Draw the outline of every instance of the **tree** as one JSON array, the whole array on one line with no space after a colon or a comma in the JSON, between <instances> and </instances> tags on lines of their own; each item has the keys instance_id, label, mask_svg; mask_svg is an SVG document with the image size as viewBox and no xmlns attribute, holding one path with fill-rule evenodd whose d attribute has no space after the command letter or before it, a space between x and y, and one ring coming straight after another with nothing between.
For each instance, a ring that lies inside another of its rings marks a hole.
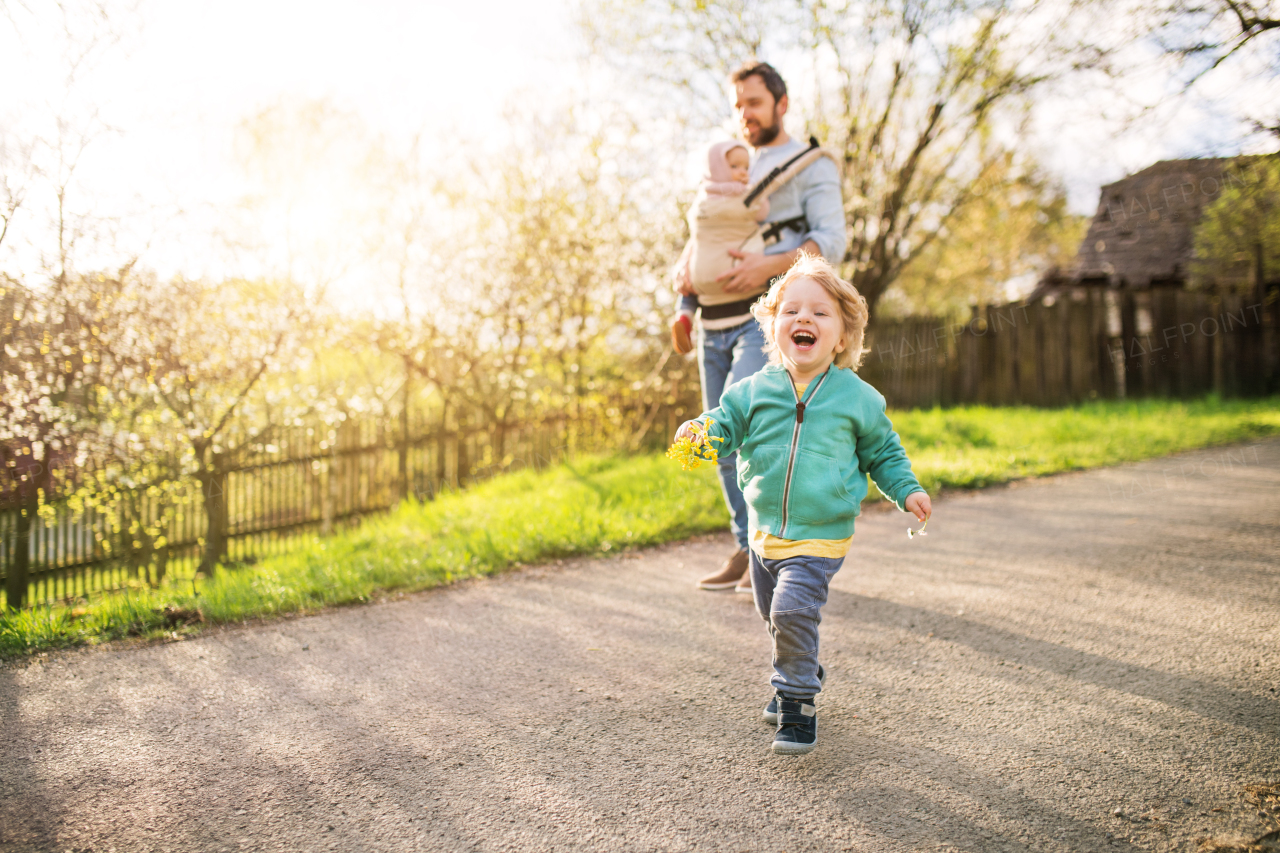
<instances>
[{"instance_id":1,"label":"tree","mask_svg":"<svg viewBox=\"0 0 1280 853\"><path fill-rule=\"evenodd\" d=\"M1142 35L1151 34L1167 56L1173 58L1184 76L1184 93L1229 66L1236 72L1273 80L1280 75L1280 52L1275 51L1275 40L1280 31L1280 6L1273 0L1164 0L1153 5L1139 2L1135 10L1137 32ZM1252 120L1255 129L1280 136L1280 115L1253 115Z\"/></svg>"},{"instance_id":2,"label":"tree","mask_svg":"<svg viewBox=\"0 0 1280 853\"><path fill-rule=\"evenodd\" d=\"M220 282L139 280L115 309L109 334L109 347L120 368L106 393L117 409L146 409L166 415L150 421L160 443L167 442L183 460L185 474L197 482L207 522L199 571L210 576L226 554L230 535L226 484L231 470L269 443L280 431L317 407L318 389L296 381L307 365L307 350L302 346L305 330L314 329L314 319L292 285L232 280Z\"/></svg>"},{"instance_id":3,"label":"tree","mask_svg":"<svg viewBox=\"0 0 1280 853\"><path fill-rule=\"evenodd\" d=\"M482 355L462 387L489 424L496 461L506 460L506 435L514 422L552 412L566 415L566 444L576 449L585 445L606 415L603 392L636 382L632 366L639 363L642 377L662 355L666 340L653 327L658 307L669 300L664 249L674 246L680 220L646 215L654 204L649 157L624 118L614 111L592 111L579 104L550 120L512 114L508 126L513 135L499 156L476 162L466 187L450 187L470 241L456 257L452 280L470 282L464 302L470 307L464 325ZM656 376L644 381L662 383Z\"/></svg>"},{"instance_id":4,"label":"tree","mask_svg":"<svg viewBox=\"0 0 1280 853\"><path fill-rule=\"evenodd\" d=\"M972 304L1001 303L1009 298L1008 285L1021 281L1030 284L1047 269L1068 265L1088 228L1088 217L1069 214L1065 189L1057 182L1035 170L1031 164L997 166L992 192L982 192L953 219L945 232L908 267L886 294L883 306L898 314L923 314L935 316L959 316L967 314ZM1014 178L1004 177L1006 169Z\"/></svg>"},{"instance_id":5,"label":"tree","mask_svg":"<svg viewBox=\"0 0 1280 853\"><path fill-rule=\"evenodd\" d=\"M1192 282L1195 286L1237 291L1254 287L1260 299L1265 297L1267 285L1280 278L1280 155L1255 158L1241 158L1227 171L1222 192L1204 211L1195 232L1195 260L1192 266Z\"/></svg>"},{"instance_id":6,"label":"tree","mask_svg":"<svg viewBox=\"0 0 1280 853\"><path fill-rule=\"evenodd\" d=\"M32 205L32 196L41 195L50 226L45 234L29 228L25 241L38 249L39 270L25 276L20 271L0 272L0 340L5 348L0 356L0 461L9 477L0 490L16 506L17 518L14 557L5 583L8 607L22 607L27 594L30 542L39 514L56 495L74 489L73 465L65 464L78 457L93 434L99 415L97 390L103 381L101 335L115 294L129 277L135 261L127 260L113 276L77 272L77 247L95 231L88 215L75 209L77 169L85 152L101 130L95 115L79 123L58 117L52 139L30 137L20 141L13 135L0 136L0 249L13 240L15 223ZM101 39L89 38L68 77L68 89L73 87L79 65L101 45Z\"/></svg>"},{"instance_id":7,"label":"tree","mask_svg":"<svg viewBox=\"0 0 1280 853\"><path fill-rule=\"evenodd\" d=\"M444 324L463 325L467 310L459 295L451 292L447 252L456 250L463 235L450 230L447 220L448 203L440 189L441 179L429 168L422 137L417 135L406 149L396 152L384 143L376 145L377 153L369 158L369 183L375 195L378 226L374 231L370 254L382 261L382 279L390 284L390 302L397 310L391 315L371 317L367 330L361 323L357 334L367 334L377 352L391 359L388 381L372 383L388 413L398 417L397 492L402 499L409 495L408 469L409 443L413 436L413 413L419 395L433 388L437 399L437 481L445 481L449 422L463 382L467 381L478 356L450 345Z\"/></svg>"},{"instance_id":8,"label":"tree","mask_svg":"<svg viewBox=\"0 0 1280 853\"><path fill-rule=\"evenodd\" d=\"M1019 132L1034 92L1101 61L1101 50L1084 44L1089 11L1077 3L945 2L938 0L809 0L747 4L726 0L598 0L583 19L594 45L605 46L624 75L646 70L648 77L627 76L633 86L687 86L686 92L700 93L709 116L726 116L726 99L710 97L731 66L751 56L771 59L792 79L793 105L804 106L808 129L840 153L850 246L843 269L874 308L891 285L936 242L945 238L954 219L980 198L1018 180Z\"/></svg>"},{"instance_id":9,"label":"tree","mask_svg":"<svg viewBox=\"0 0 1280 853\"><path fill-rule=\"evenodd\" d=\"M23 144L16 140L5 137L0 130L0 250L4 250L6 239L9 235L15 218L23 206L34 176L35 168L29 143Z\"/></svg>"},{"instance_id":10,"label":"tree","mask_svg":"<svg viewBox=\"0 0 1280 853\"><path fill-rule=\"evenodd\" d=\"M0 482L0 497L15 508L17 516L14 556L6 581L6 600L9 607L20 608L26 599L29 564L29 544L40 511L58 494L65 494L76 487L76 460L92 442L102 414L98 389L103 385L103 350L100 338L111 301L128 273L127 269L117 277L64 275L39 288L29 287L9 277L0 276L0 426L0 463L5 470Z\"/></svg>"},{"instance_id":11,"label":"tree","mask_svg":"<svg viewBox=\"0 0 1280 853\"><path fill-rule=\"evenodd\" d=\"M1272 31L1280 29L1280 9L1273 0L1254 2L1247 0L1206 0L1199 2L1178 1L1154 9L1156 33L1166 50L1189 61L1192 67L1191 83L1217 68L1240 53L1255 46ZM1280 58L1272 58L1272 70L1280 70L1277 66Z\"/></svg>"}]
</instances>

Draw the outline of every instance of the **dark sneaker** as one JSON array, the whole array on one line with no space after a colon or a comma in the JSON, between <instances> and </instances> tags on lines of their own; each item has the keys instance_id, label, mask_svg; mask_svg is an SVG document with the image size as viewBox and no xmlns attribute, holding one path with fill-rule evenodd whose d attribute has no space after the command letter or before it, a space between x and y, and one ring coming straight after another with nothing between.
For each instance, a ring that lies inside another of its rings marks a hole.
<instances>
[{"instance_id":1,"label":"dark sneaker","mask_svg":"<svg viewBox=\"0 0 1280 853\"><path fill-rule=\"evenodd\" d=\"M740 549L733 554L722 566L718 572L700 580L698 584L701 589L708 590L725 590L734 588L747 572L749 565L749 557L747 549Z\"/></svg>"},{"instance_id":2,"label":"dark sneaker","mask_svg":"<svg viewBox=\"0 0 1280 853\"><path fill-rule=\"evenodd\" d=\"M762 719L770 725L775 727L778 725L777 706L777 697L775 696L762 711ZM825 684L825 669L819 664L818 677L821 685Z\"/></svg>"},{"instance_id":3,"label":"dark sneaker","mask_svg":"<svg viewBox=\"0 0 1280 853\"><path fill-rule=\"evenodd\" d=\"M810 699L793 699L780 694L775 697L778 705L779 726L772 745L772 750L775 754L792 755L806 754L816 748L816 733L817 729L816 708Z\"/></svg>"}]
</instances>

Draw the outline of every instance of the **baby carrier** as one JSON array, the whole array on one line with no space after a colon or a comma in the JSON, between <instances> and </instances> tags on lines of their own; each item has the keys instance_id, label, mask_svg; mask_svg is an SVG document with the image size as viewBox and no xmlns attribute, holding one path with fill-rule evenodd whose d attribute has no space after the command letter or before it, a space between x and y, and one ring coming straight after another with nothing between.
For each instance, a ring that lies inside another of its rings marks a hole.
<instances>
[{"instance_id":1,"label":"baby carrier","mask_svg":"<svg viewBox=\"0 0 1280 853\"><path fill-rule=\"evenodd\" d=\"M743 301L742 293L724 293L717 279L739 263L728 252L734 250L757 254L779 239L785 229L803 233L809 229L805 216L772 223L758 223L760 203L821 157L827 157L838 163L834 154L820 147L816 138L810 137L808 148L773 169L742 196L700 196L690 210L688 218L691 233L689 267L690 279L698 295L704 319L720 313L715 307ZM735 306L735 314L743 311Z\"/></svg>"}]
</instances>

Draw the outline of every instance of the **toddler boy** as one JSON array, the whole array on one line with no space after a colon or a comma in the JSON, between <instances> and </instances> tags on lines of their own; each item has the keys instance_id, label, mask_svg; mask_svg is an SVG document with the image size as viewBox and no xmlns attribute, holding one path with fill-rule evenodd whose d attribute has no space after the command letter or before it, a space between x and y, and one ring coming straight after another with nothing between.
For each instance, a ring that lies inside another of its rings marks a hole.
<instances>
[{"instance_id":1,"label":"toddler boy","mask_svg":"<svg viewBox=\"0 0 1280 853\"><path fill-rule=\"evenodd\" d=\"M854 372L861 360L868 313L864 298L823 259L803 254L752 309L765 333L770 365L726 390L717 408L697 418L712 421L707 434L724 440L713 445L722 456L738 451L737 473L749 510L751 576L757 610L765 620L773 640L773 696L763 717L777 726L772 748L778 754L804 754L816 748L816 696L826 675L818 661L818 628L830 581L848 552L869 474L884 495L925 522L931 513L931 501L912 473L910 463L886 414L884 398ZM676 438L692 436L691 421L681 426Z\"/></svg>"}]
</instances>

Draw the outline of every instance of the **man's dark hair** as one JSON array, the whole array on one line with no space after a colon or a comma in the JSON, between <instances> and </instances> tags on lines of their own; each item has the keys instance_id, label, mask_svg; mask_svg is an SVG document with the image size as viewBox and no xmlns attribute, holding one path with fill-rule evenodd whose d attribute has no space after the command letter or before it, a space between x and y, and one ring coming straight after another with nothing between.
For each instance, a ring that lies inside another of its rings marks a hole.
<instances>
[{"instance_id":1,"label":"man's dark hair","mask_svg":"<svg viewBox=\"0 0 1280 853\"><path fill-rule=\"evenodd\" d=\"M776 69L768 63L752 60L743 64L729 75L731 82L735 84L740 83L751 76L759 76L767 89L774 98L776 103L787 94L787 88L783 79Z\"/></svg>"}]
</instances>

